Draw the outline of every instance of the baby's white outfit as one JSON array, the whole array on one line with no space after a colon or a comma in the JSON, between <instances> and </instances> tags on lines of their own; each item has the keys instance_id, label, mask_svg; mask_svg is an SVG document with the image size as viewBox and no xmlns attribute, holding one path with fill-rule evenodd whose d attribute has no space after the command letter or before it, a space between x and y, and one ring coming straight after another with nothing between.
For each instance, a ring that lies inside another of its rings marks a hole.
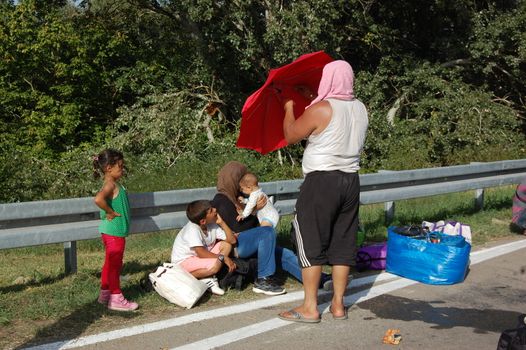
<instances>
[{"instance_id":1,"label":"baby's white outfit","mask_svg":"<svg viewBox=\"0 0 526 350\"><path fill-rule=\"evenodd\" d=\"M267 200L266 205L261 209L257 211L257 217L260 223L264 221L270 222L274 228L277 226L279 219L279 214L277 210L266 194L261 189L252 192L246 200L246 205L244 210L241 216L244 218L248 217L252 212L257 203L257 202L262 194Z\"/></svg>"}]
</instances>

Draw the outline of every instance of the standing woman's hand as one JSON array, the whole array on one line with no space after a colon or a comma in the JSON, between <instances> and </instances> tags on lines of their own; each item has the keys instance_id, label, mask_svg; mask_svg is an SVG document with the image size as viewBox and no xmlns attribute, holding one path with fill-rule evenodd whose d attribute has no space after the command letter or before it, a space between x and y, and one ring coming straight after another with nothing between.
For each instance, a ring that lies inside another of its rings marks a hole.
<instances>
[{"instance_id":1,"label":"standing woman's hand","mask_svg":"<svg viewBox=\"0 0 526 350\"><path fill-rule=\"evenodd\" d=\"M311 88L305 85L298 85L294 87L294 90L300 94L303 97L309 101L313 101L317 96L311 89Z\"/></svg>"},{"instance_id":2,"label":"standing woman's hand","mask_svg":"<svg viewBox=\"0 0 526 350\"><path fill-rule=\"evenodd\" d=\"M284 101L284 108L285 112L289 111L293 112L294 102L293 100L288 100Z\"/></svg>"}]
</instances>

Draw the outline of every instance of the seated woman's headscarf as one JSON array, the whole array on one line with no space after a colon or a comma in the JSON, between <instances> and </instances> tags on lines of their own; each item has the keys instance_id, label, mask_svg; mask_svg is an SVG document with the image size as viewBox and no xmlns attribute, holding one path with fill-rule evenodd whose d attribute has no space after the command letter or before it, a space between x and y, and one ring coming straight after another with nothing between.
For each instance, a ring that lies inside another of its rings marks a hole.
<instances>
[{"instance_id":1,"label":"seated woman's headscarf","mask_svg":"<svg viewBox=\"0 0 526 350\"><path fill-rule=\"evenodd\" d=\"M239 162L235 161L230 161L223 166L220 170L218 174L217 187L217 191L225 196L238 207L240 207L237 198L239 191L239 182L246 173L247 169L245 165Z\"/></svg>"},{"instance_id":2,"label":"seated woman's headscarf","mask_svg":"<svg viewBox=\"0 0 526 350\"><path fill-rule=\"evenodd\" d=\"M354 80L354 75L352 67L348 62L342 60L338 60L329 63L324 66L321 80L318 89L318 95L310 104L307 108L316 103L326 99L332 98L344 100L353 100L354 98L353 86Z\"/></svg>"}]
</instances>

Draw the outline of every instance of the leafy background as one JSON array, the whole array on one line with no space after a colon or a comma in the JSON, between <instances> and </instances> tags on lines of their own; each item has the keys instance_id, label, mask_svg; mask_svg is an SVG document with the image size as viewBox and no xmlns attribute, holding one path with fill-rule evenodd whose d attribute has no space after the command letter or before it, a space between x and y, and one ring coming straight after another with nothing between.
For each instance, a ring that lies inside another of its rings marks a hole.
<instances>
[{"instance_id":1,"label":"leafy background","mask_svg":"<svg viewBox=\"0 0 526 350\"><path fill-rule=\"evenodd\" d=\"M300 177L301 146L291 146L266 156L234 148L240 125L240 110L245 98L263 83L269 69L289 62L302 54L323 49L335 58L350 61L356 73L355 94L369 107L370 125L361 165L366 173L382 169L410 169L526 157L525 86L526 66L526 2L518 0L488 1L444 1L307 0L299 1L271 0L213 1L98 0L88 1L0 0L0 202L9 202L87 196L92 195L99 185L92 180L91 156L107 146L123 149L130 171L126 181L133 192L213 186L218 168L228 160L236 159L246 163L264 181Z\"/></svg>"}]
</instances>

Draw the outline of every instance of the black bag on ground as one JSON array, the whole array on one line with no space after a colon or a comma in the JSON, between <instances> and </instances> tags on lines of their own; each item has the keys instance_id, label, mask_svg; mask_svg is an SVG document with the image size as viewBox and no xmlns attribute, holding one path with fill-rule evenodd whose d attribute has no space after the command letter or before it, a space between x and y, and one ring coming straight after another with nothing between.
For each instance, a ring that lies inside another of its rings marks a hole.
<instances>
[{"instance_id":1,"label":"black bag on ground","mask_svg":"<svg viewBox=\"0 0 526 350\"><path fill-rule=\"evenodd\" d=\"M224 264L221 269L218 273L217 276L220 288L227 290L231 288L239 290L243 290L247 284L253 282L257 274L257 258L242 259L240 258L231 258L236 265L236 270L229 272L228 267Z\"/></svg>"},{"instance_id":2,"label":"black bag on ground","mask_svg":"<svg viewBox=\"0 0 526 350\"><path fill-rule=\"evenodd\" d=\"M406 225L408 226L403 226L393 227L393 232L394 232L401 235L410 237L425 236L425 232L423 228L419 226L415 225Z\"/></svg>"},{"instance_id":3,"label":"black bag on ground","mask_svg":"<svg viewBox=\"0 0 526 350\"><path fill-rule=\"evenodd\" d=\"M519 315L519 323L517 328L505 330L506 331L502 332L498 343L497 350L526 350L526 314Z\"/></svg>"}]
</instances>

